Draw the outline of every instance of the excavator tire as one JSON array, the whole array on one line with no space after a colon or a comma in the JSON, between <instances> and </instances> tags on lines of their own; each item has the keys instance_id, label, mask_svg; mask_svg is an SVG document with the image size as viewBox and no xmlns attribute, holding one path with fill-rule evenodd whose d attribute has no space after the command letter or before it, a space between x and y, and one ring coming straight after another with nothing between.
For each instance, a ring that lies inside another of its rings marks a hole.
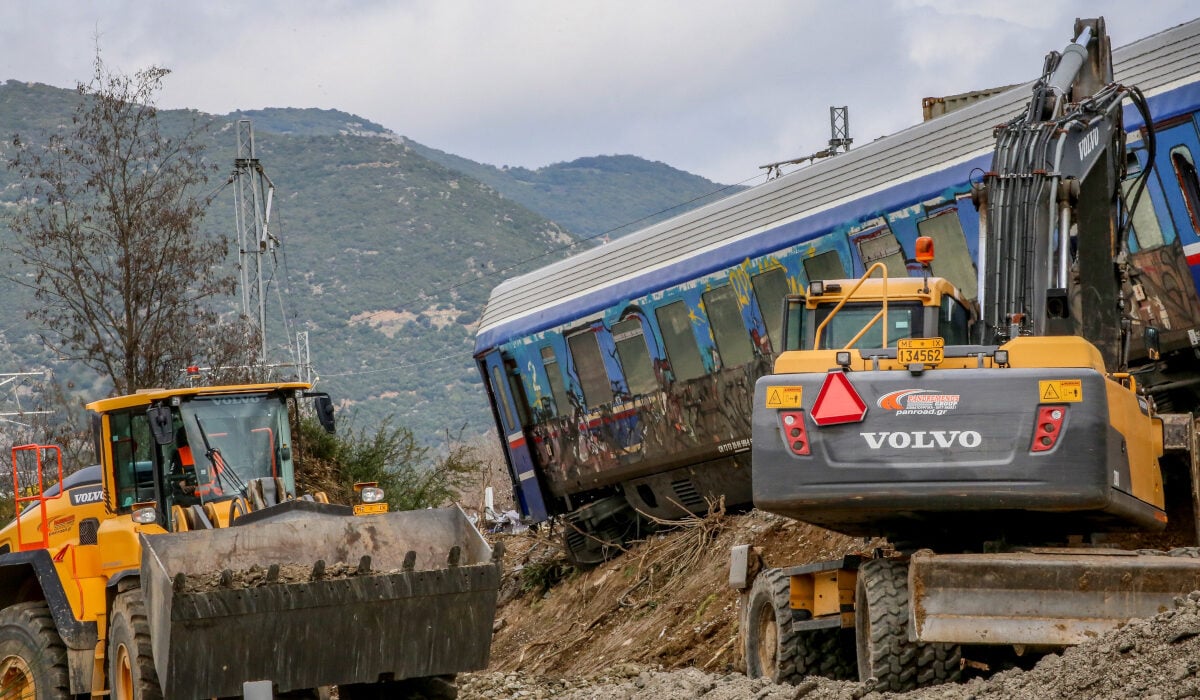
<instances>
[{"instance_id":1,"label":"excavator tire","mask_svg":"<svg viewBox=\"0 0 1200 700\"><path fill-rule=\"evenodd\" d=\"M864 682L874 679L872 689L879 691L905 692L921 687L956 681L961 676L959 645L910 641L908 634L909 614L909 600L906 562L892 559L875 559L863 563L859 569L855 601L858 666L859 679Z\"/></svg>"},{"instance_id":2,"label":"excavator tire","mask_svg":"<svg viewBox=\"0 0 1200 700\"><path fill-rule=\"evenodd\" d=\"M779 568L762 571L754 580L744 614L744 650L748 676L769 678L776 683L798 683L802 678L812 675L841 680L854 678L855 669L852 646L845 638L840 627L796 632L791 626L792 614L789 597L789 578Z\"/></svg>"},{"instance_id":3,"label":"excavator tire","mask_svg":"<svg viewBox=\"0 0 1200 700\"><path fill-rule=\"evenodd\" d=\"M14 604L0 611L0 698L29 698L33 700L47 700L69 697L69 679L66 648L56 629L48 607L43 601Z\"/></svg>"},{"instance_id":4,"label":"excavator tire","mask_svg":"<svg viewBox=\"0 0 1200 700\"><path fill-rule=\"evenodd\" d=\"M153 661L150 630L145 607L143 591L138 587L116 595L112 607L108 645L109 681L112 700L162 700L163 696Z\"/></svg>"}]
</instances>

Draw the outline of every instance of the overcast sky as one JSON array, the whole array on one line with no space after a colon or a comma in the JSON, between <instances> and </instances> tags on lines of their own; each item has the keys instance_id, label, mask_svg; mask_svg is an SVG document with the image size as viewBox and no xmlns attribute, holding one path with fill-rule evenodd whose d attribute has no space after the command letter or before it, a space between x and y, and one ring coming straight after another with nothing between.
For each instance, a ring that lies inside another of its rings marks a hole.
<instances>
[{"instance_id":1,"label":"overcast sky","mask_svg":"<svg viewBox=\"0 0 1200 700\"><path fill-rule=\"evenodd\" d=\"M491 164L534 167L596 154L635 154L730 184L756 177L762 163L806 155L821 148L829 138L829 105L849 105L851 136L860 144L920 121L921 99L1034 79L1047 51L1065 46L1075 17L1104 15L1115 47L1200 16L1196 0L1010 1L895 0L891 2L711 0L632 1L554 0L327 1L5 0L0 5L0 77L70 87L89 77L96 40L109 67L127 73L153 64L173 69L158 104L218 113L267 107L320 107L349 111L432 147Z\"/></svg>"}]
</instances>

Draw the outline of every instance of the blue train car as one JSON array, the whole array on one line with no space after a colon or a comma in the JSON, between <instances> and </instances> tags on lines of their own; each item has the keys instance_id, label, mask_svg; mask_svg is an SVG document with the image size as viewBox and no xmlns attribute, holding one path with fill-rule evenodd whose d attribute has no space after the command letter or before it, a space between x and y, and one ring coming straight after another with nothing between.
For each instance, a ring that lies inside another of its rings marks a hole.
<instances>
[{"instance_id":1,"label":"blue train car","mask_svg":"<svg viewBox=\"0 0 1200 700\"><path fill-rule=\"evenodd\" d=\"M477 332L475 355L491 400L522 513L533 522L564 514L566 542L576 561L599 561L608 547L631 535L645 518L671 518L704 511L719 498L729 507L750 505L750 405L755 379L768 371L781 348L783 296L804 291L811 280L857 276L871 263L882 260L892 276L918 273L910 259L917 236L932 236L938 253L932 271L975 296L979 219L970 199L971 186L990 165L993 127L1021 113L1030 97L1027 84L503 283L494 288ZM1140 87L1149 99L1154 125L1146 125L1134 109L1126 109L1130 178L1149 165L1149 127L1158 135L1152 174L1127 246L1139 272L1128 310L1133 321L1158 326L1177 370L1175 382L1199 381L1191 369L1200 333L1178 321L1197 317L1196 289L1200 276L1200 26L1199 19L1115 50L1117 80Z\"/></svg>"}]
</instances>

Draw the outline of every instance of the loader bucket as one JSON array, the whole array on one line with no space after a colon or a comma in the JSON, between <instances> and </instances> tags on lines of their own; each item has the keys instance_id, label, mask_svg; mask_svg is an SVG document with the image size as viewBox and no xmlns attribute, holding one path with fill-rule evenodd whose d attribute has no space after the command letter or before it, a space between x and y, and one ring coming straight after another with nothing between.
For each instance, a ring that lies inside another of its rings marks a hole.
<instances>
[{"instance_id":1,"label":"loader bucket","mask_svg":"<svg viewBox=\"0 0 1200 700\"><path fill-rule=\"evenodd\" d=\"M141 580L147 604L154 663L165 698L205 698L242 695L243 682L271 680L279 692L333 685L451 674L487 667L500 568L487 543L458 507L354 517L317 504L295 502L279 506L279 515L224 529L142 536ZM230 574L251 571L251 583ZM271 564L282 566L271 581ZM369 572L361 567L369 556Z\"/></svg>"}]
</instances>

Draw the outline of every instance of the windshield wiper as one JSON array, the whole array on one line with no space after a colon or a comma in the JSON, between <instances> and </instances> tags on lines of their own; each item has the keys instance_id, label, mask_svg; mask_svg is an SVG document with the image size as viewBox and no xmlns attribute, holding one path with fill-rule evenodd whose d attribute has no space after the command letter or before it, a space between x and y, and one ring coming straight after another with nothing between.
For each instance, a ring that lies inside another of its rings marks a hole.
<instances>
[{"instance_id":1,"label":"windshield wiper","mask_svg":"<svg viewBox=\"0 0 1200 700\"><path fill-rule=\"evenodd\" d=\"M228 465L219 449L212 445L202 424L199 415L193 415L205 448L205 456L214 471L218 484L222 478L242 495L246 495L246 486L233 468Z\"/></svg>"}]
</instances>

